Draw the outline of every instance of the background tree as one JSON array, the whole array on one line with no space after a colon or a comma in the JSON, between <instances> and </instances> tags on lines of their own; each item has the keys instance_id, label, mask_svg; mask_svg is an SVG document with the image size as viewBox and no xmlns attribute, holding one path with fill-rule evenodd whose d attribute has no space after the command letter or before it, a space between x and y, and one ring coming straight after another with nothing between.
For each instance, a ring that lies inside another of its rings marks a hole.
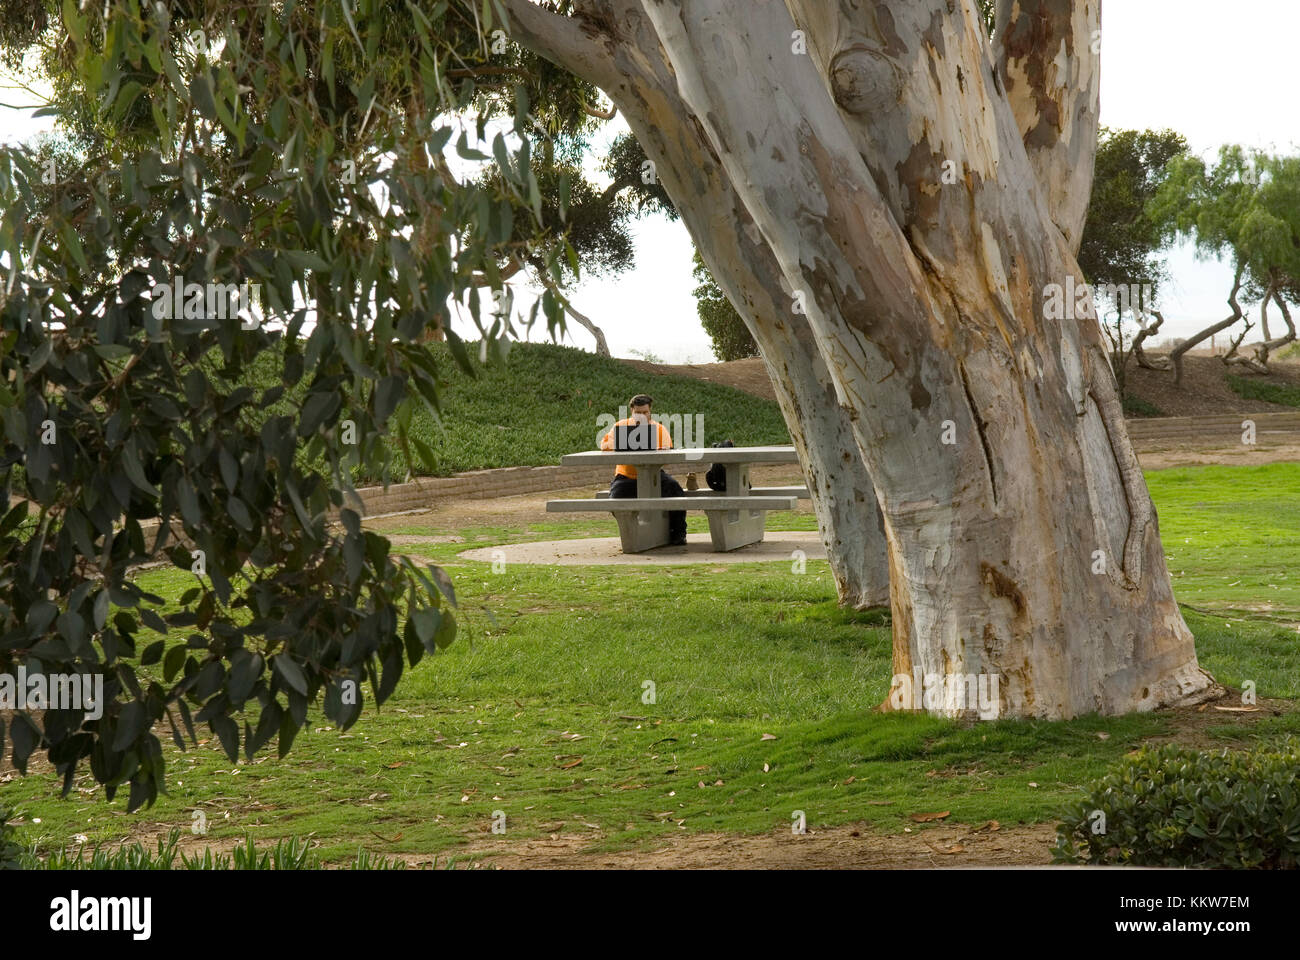
<instances>
[{"instance_id":1,"label":"background tree","mask_svg":"<svg viewBox=\"0 0 1300 960\"><path fill-rule=\"evenodd\" d=\"M704 329L711 339L713 353L718 360L724 362L759 356L758 345L742 319L712 276L697 249L694 255L693 275L699 283L693 292L697 302L697 311Z\"/></svg>"},{"instance_id":2,"label":"background tree","mask_svg":"<svg viewBox=\"0 0 1300 960\"><path fill-rule=\"evenodd\" d=\"M1188 148L1184 137L1173 131L1108 130L1100 129L1092 191L1078 257L1079 265L1100 301L1099 306L1113 318L1102 324L1111 345L1112 364L1122 393L1129 358L1134 355L1141 366L1154 368L1158 365L1146 357L1141 344L1156 332L1164 320L1154 300L1167 274L1161 252L1169 240L1146 209L1164 179L1168 161ZM1116 300L1115 287L1128 292L1132 287L1149 288L1152 302L1131 305L1127 295ZM1131 319L1138 330L1129 335L1126 320ZM1149 313L1155 322L1145 319Z\"/></svg>"},{"instance_id":3,"label":"background tree","mask_svg":"<svg viewBox=\"0 0 1300 960\"><path fill-rule=\"evenodd\" d=\"M1178 344L1170 353L1176 373L1176 382L1182 383L1183 355L1207 339L1244 321L1244 327L1223 359L1225 363L1241 363L1258 372L1267 372L1269 353L1297 339L1288 303L1295 303L1300 264L1300 158L1271 156L1234 146L1224 146L1212 167L1196 155L1184 154L1170 161L1168 176L1151 201L1151 214L1167 237L1192 236L1201 255L1227 257L1234 266L1234 281L1227 300L1232 311L1225 319L1207 327ZM1254 357L1240 357L1237 351L1253 324L1246 316L1238 298L1242 294L1261 303L1260 323L1263 340L1254 347ZM1268 324L1268 303L1277 303L1287 331L1273 339Z\"/></svg>"},{"instance_id":4,"label":"background tree","mask_svg":"<svg viewBox=\"0 0 1300 960\"><path fill-rule=\"evenodd\" d=\"M509 279L526 265L530 277L558 299L568 316L594 336L598 355L611 356L604 331L573 305L561 290L579 281L581 272L597 276L614 276L630 268L635 258L631 228L632 220L655 211L675 220L677 214L647 165L647 160L634 138L625 133L617 135L599 165L611 182L600 188L585 177L583 161L593 152L589 140L598 127L614 117L612 110L607 114L582 113L568 118L569 126L555 133L540 128L532 163L541 198L540 216L531 216L524 198L518 198L512 221L511 260L500 268L502 279ZM520 255L521 250L543 251L560 241L568 243L574 255L554 264L559 273L551 274L539 253ZM484 189L499 189L501 174L492 167L484 171Z\"/></svg>"}]
</instances>

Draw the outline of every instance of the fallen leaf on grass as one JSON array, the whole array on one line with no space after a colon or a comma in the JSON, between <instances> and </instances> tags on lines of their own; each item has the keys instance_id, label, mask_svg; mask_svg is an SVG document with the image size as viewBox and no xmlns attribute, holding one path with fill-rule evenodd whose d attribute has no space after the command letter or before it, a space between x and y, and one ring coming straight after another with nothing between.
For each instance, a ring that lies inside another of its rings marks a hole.
<instances>
[{"instance_id":1,"label":"fallen leaf on grass","mask_svg":"<svg viewBox=\"0 0 1300 960\"><path fill-rule=\"evenodd\" d=\"M1000 823L995 820L989 820L984 825L974 828L969 832L972 834L987 830L990 832L994 832L1000 830Z\"/></svg>"},{"instance_id":2,"label":"fallen leaf on grass","mask_svg":"<svg viewBox=\"0 0 1300 960\"><path fill-rule=\"evenodd\" d=\"M846 785L852 784L856 780L856 776L850 776L842 784Z\"/></svg>"},{"instance_id":3,"label":"fallen leaf on grass","mask_svg":"<svg viewBox=\"0 0 1300 960\"><path fill-rule=\"evenodd\" d=\"M1110 739L1110 734L1106 732L1097 732L1097 739L1104 741Z\"/></svg>"},{"instance_id":4,"label":"fallen leaf on grass","mask_svg":"<svg viewBox=\"0 0 1300 960\"><path fill-rule=\"evenodd\" d=\"M956 844L947 849L937 847L932 844L927 843L928 846L937 853L948 855L956 854L964 852L965 848L961 844Z\"/></svg>"},{"instance_id":5,"label":"fallen leaf on grass","mask_svg":"<svg viewBox=\"0 0 1300 960\"><path fill-rule=\"evenodd\" d=\"M583 760L581 757L568 763L562 764L560 765L560 769L571 769L582 764Z\"/></svg>"},{"instance_id":6,"label":"fallen leaf on grass","mask_svg":"<svg viewBox=\"0 0 1300 960\"><path fill-rule=\"evenodd\" d=\"M910 819L914 822L921 823L930 822L944 819L950 815L950 811L945 811L934 813L919 813L910 815Z\"/></svg>"},{"instance_id":7,"label":"fallen leaf on grass","mask_svg":"<svg viewBox=\"0 0 1300 960\"><path fill-rule=\"evenodd\" d=\"M761 741L776 740L777 738L776 736L769 733L765 733L760 737Z\"/></svg>"},{"instance_id":8,"label":"fallen leaf on grass","mask_svg":"<svg viewBox=\"0 0 1300 960\"><path fill-rule=\"evenodd\" d=\"M384 842L391 843L399 841L404 836L403 832L398 832L394 837L390 838L385 837L376 831L371 830L370 832Z\"/></svg>"},{"instance_id":9,"label":"fallen leaf on grass","mask_svg":"<svg viewBox=\"0 0 1300 960\"><path fill-rule=\"evenodd\" d=\"M385 766L389 769L394 769L399 768L405 765L405 761L397 761Z\"/></svg>"}]
</instances>

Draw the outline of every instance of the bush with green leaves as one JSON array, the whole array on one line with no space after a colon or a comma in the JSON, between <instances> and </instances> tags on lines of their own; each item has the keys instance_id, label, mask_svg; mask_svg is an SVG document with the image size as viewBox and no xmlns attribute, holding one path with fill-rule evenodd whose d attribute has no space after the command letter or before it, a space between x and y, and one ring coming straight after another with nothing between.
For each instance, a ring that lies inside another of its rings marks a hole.
<instances>
[{"instance_id":1,"label":"bush with green leaves","mask_svg":"<svg viewBox=\"0 0 1300 960\"><path fill-rule=\"evenodd\" d=\"M743 320L712 275L697 249L694 256L693 274L700 284L693 292L697 302L697 311L703 327L710 337L713 351L718 360L724 362L759 356L757 343Z\"/></svg>"},{"instance_id":2,"label":"bush with green leaves","mask_svg":"<svg viewBox=\"0 0 1300 960\"><path fill-rule=\"evenodd\" d=\"M1247 751L1204 752L1173 745L1144 749L1122 761L1115 770L1093 785L1086 798L1063 817L1053 857L1057 862L1207 868L1296 868L1300 863L1300 785L1296 782L1300 763L1300 740L1289 738L1280 744Z\"/></svg>"}]
</instances>

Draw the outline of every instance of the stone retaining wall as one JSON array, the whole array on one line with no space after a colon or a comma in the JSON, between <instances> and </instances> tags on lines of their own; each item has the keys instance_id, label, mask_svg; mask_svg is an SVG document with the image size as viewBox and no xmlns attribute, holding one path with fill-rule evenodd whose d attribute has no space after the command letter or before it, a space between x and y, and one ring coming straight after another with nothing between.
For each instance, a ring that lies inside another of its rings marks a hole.
<instances>
[{"instance_id":1,"label":"stone retaining wall","mask_svg":"<svg viewBox=\"0 0 1300 960\"><path fill-rule=\"evenodd\" d=\"M484 499L574 487L586 484L607 485L613 470L608 466L540 466L478 470L443 478L423 478L406 483L390 485L387 490L380 486L358 488L366 517L424 508L442 500L461 500Z\"/></svg>"}]
</instances>

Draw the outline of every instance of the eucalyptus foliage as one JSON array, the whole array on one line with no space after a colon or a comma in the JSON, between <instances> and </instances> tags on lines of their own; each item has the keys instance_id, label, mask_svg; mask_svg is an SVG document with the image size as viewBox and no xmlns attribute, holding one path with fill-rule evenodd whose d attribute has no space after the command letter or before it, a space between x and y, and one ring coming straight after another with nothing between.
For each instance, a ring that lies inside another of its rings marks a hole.
<instances>
[{"instance_id":1,"label":"eucalyptus foliage","mask_svg":"<svg viewBox=\"0 0 1300 960\"><path fill-rule=\"evenodd\" d=\"M577 260L562 233L540 230L542 204L529 138L579 111L592 92L573 78L546 80L548 68L504 38L496 3L359 1L195 3L0 3L5 62L26 56L48 77L65 142L0 149L0 411L5 445L0 474L0 673L104 675L103 716L93 720L81 709L19 710L0 734L19 770L42 748L69 788L83 760L110 797L127 785L130 810L153 801L165 783L159 724L182 746L206 723L232 760L275 741L284 756L315 705L343 729L390 695L406 667L453 641L457 630L454 587L443 571L391 555L388 539L362 529L348 478L351 465L385 463L395 442L411 463L434 455L406 432L417 404L438 414L440 372L420 340L440 328L459 362L472 374L464 346L450 329L450 305L460 302L482 331L485 355L505 358L511 318L488 311L487 292L502 290L501 266L522 253L560 280L560 263ZM259 303L223 319L209 302L168 318L150 295L179 278L187 284L257 284ZM132 583L133 568L157 557L195 575L177 611ZM280 383L258 391L240 381L251 362L282 340ZM302 380L308 392L291 414L256 417ZM556 330L562 306L549 290L529 315ZM493 163L493 177L453 173L445 156L454 154L475 170ZM11 26L31 6L39 13L29 31ZM520 213L538 219L537 231L515 230Z\"/></svg>"}]
</instances>

